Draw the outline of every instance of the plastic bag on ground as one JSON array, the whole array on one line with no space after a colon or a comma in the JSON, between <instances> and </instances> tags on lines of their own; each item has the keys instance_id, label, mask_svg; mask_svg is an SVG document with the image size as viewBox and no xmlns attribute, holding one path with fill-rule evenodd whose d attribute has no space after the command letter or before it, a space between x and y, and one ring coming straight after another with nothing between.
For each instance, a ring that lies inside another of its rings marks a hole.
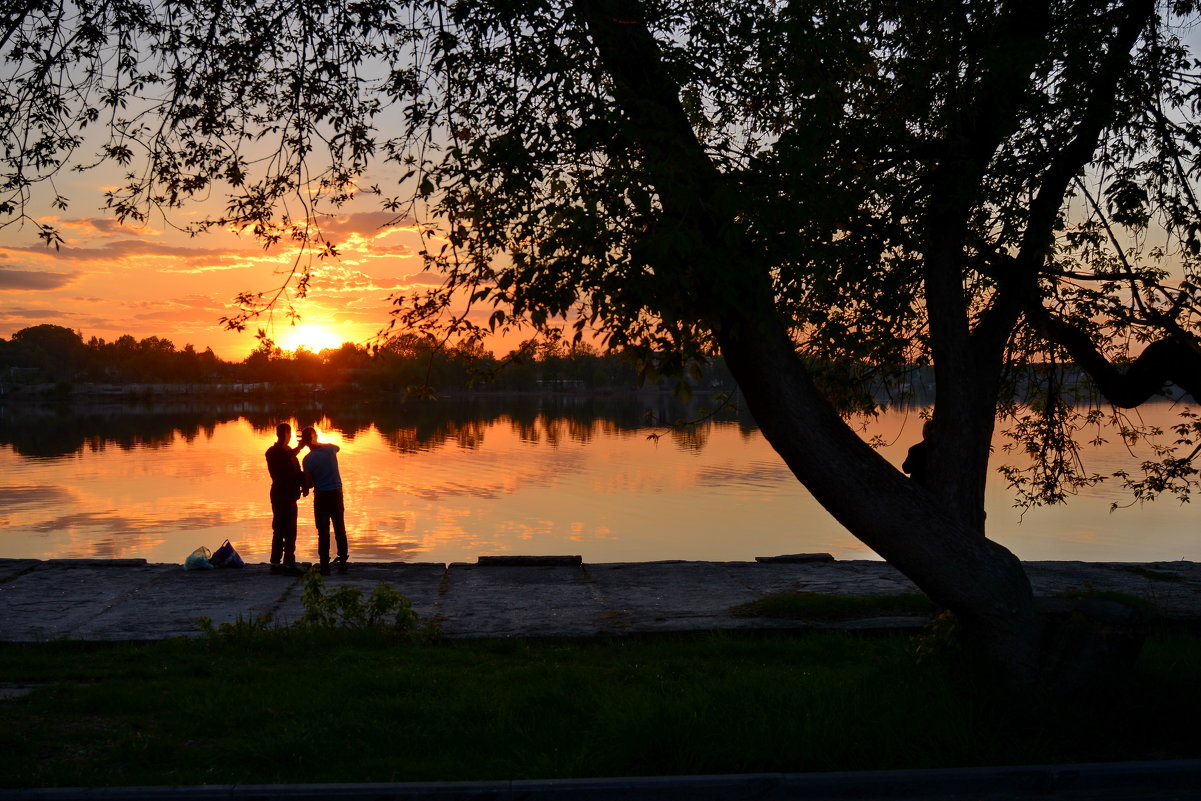
<instances>
[{"instance_id":1,"label":"plastic bag on ground","mask_svg":"<svg viewBox=\"0 0 1201 801\"><path fill-rule=\"evenodd\" d=\"M222 545L217 550L210 559L212 566L219 568L225 568L244 567L244 562L227 538Z\"/></svg>"},{"instance_id":2,"label":"plastic bag on ground","mask_svg":"<svg viewBox=\"0 0 1201 801\"><path fill-rule=\"evenodd\" d=\"M210 562L210 550L203 546L200 546L185 559L184 566L186 570L207 569L211 569L215 566Z\"/></svg>"}]
</instances>

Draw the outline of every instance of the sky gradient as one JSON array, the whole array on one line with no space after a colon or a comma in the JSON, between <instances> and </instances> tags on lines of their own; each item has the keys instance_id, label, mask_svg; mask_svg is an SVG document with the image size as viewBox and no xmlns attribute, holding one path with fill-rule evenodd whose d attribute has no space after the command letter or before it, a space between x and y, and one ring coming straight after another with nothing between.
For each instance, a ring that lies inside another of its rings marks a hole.
<instances>
[{"instance_id":1,"label":"sky gradient","mask_svg":"<svg viewBox=\"0 0 1201 801\"><path fill-rule=\"evenodd\" d=\"M60 228L64 241L57 250L41 242L33 225L0 228L0 336L7 337L26 327L49 323L80 331L85 340L94 336L111 341L122 335L167 337L179 348L191 343L199 350L210 347L225 360L240 361L257 346L254 323L243 333L224 331L218 320L235 312L233 297L241 291L271 291L280 285L297 257L297 248L286 242L266 251L253 236L226 231L191 237L175 228L197 219L201 212L185 208L169 221L147 226L124 225L101 214L86 216L72 214L80 203L60 216L40 215L38 219ZM322 220L322 230L338 247L340 257L315 262L309 296L295 304L302 320L294 327L281 312L259 322L285 351L302 344L316 350L349 341L364 343L388 322L389 294L433 283L437 277L422 271L418 235L392 213L367 211L368 202L361 207Z\"/></svg>"}]
</instances>

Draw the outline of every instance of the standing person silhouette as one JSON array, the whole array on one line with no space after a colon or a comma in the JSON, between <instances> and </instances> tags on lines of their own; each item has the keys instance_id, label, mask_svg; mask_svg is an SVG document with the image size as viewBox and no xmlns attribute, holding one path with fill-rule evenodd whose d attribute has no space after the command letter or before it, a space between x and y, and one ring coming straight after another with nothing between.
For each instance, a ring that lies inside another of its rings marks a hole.
<instances>
[{"instance_id":1,"label":"standing person silhouette","mask_svg":"<svg viewBox=\"0 0 1201 801\"><path fill-rule=\"evenodd\" d=\"M337 458L340 447L331 443L318 443L316 430L310 426L301 430L300 447L309 447L309 453L303 458L303 468L305 483L313 488L313 504L315 524L318 534L319 567L321 575L330 575L330 528L332 523L335 536L338 554L335 562L339 573L347 573L348 545L344 520L344 504L341 478Z\"/></svg>"},{"instance_id":2,"label":"standing person silhouette","mask_svg":"<svg viewBox=\"0 0 1201 801\"><path fill-rule=\"evenodd\" d=\"M277 575L299 575L300 571L295 565L295 548L297 537L297 501L301 495L309 495L296 454L302 449L299 445L294 448L289 445L293 431L289 423L280 423L276 429L277 441L268 448L265 454L268 470L272 480L270 495L272 511L272 540L270 558L270 573Z\"/></svg>"}]
</instances>

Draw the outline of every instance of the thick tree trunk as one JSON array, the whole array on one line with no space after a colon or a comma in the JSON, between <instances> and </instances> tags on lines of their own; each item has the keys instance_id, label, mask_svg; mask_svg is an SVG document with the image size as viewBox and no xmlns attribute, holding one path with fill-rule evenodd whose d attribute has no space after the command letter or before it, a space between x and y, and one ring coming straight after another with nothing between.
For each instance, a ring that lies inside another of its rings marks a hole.
<instances>
[{"instance_id":1,"label":"thick tree trunk","mask_svg":"<svg viewBox=\"0 0 1201 801\"><path fill-rule=\"evenodd\" d=\"M718 334L723 353L763 434L821 505L869 547L904 573L934 600L955 612L967 633L1015 687L1030 687L1038 678L1041 629L1029 581L1018 559L1009 551L956 521L935 495L908 479L863 441L842 421L813 385L784 331L770 317L745 325L724 325Z\"/></svg>"},{"instance_id":2,"label":"thick tree trunk","mask_svg":"<svg viewBox=\"0 0 1201 801\"><path fill-rule=\"evenodd\" d=\"M761 430L800 481L828 511L862 541L914 581L932 599L955 612L963 626L1013 686L1030 686L1038 677L1040 629L1030 585L1016 556L983 536L983 482L993 406L969 402L938 431L943 453L956 453L954 479L939 496L907 478L854 433L815 387L774 307L768 269L756 262L755 248L742 240L735 209L725 208L722 179L701 148L679 104L678 89L664 74L657 45L643 24L640 4L626 0L575 0L576 11L587 24L603 67L613 77L615 97L627 115L628 132L648 154L646 165L659 193L664 216L680 234L680 248L655 269L663 284L663 303L710 326ZM965 321L961 319L957 353L966 364L972 361ZM973 387L960 387L954 397L971 399ZM977 419L981 407L987 406L987 425Z\"/></svg>"},{"instance_id":3,"label":"thick tree trunk","mask_svg":"<svg viewBox=\"0 0 1201 801\"><path fill-rule=\"evenodd\" d=\"M1058 697L1081 697L1110 691L1132 671L1150 619L1145 613L1111 602L1044 599L1037 603L1022 565L1013 554L948 512L942 498L902 475L843 422L809 379L784 330L767 314L753 323L721 325L718 336L724 355L763 433L801 482L840 523L909 578L933 600L954 612L971 649L997 672L1009 691L1024 694L1034 689Z\"/></svg>"}]
</instances>

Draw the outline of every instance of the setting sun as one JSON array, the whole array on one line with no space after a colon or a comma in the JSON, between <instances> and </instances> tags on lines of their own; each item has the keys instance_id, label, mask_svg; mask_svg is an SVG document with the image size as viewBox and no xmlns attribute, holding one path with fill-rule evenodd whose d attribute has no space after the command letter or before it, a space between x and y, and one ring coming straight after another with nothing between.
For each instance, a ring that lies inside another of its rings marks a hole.
<instances>
[{"instance_id":1,"label":"setting sun","mask_svg":"<svg viewBox=\"0 0 1201 801\"><path fill-rule=\"evenodd\" d=\"M338 347L345 341L354 339L339 333L333 328L322 324L308 323L302 323L293 327L289 327L281 333L278 342L279 347L286 351L293 351L301 346L313 352L319 352L326 349Z\"/></svg>"}]
</instances>

